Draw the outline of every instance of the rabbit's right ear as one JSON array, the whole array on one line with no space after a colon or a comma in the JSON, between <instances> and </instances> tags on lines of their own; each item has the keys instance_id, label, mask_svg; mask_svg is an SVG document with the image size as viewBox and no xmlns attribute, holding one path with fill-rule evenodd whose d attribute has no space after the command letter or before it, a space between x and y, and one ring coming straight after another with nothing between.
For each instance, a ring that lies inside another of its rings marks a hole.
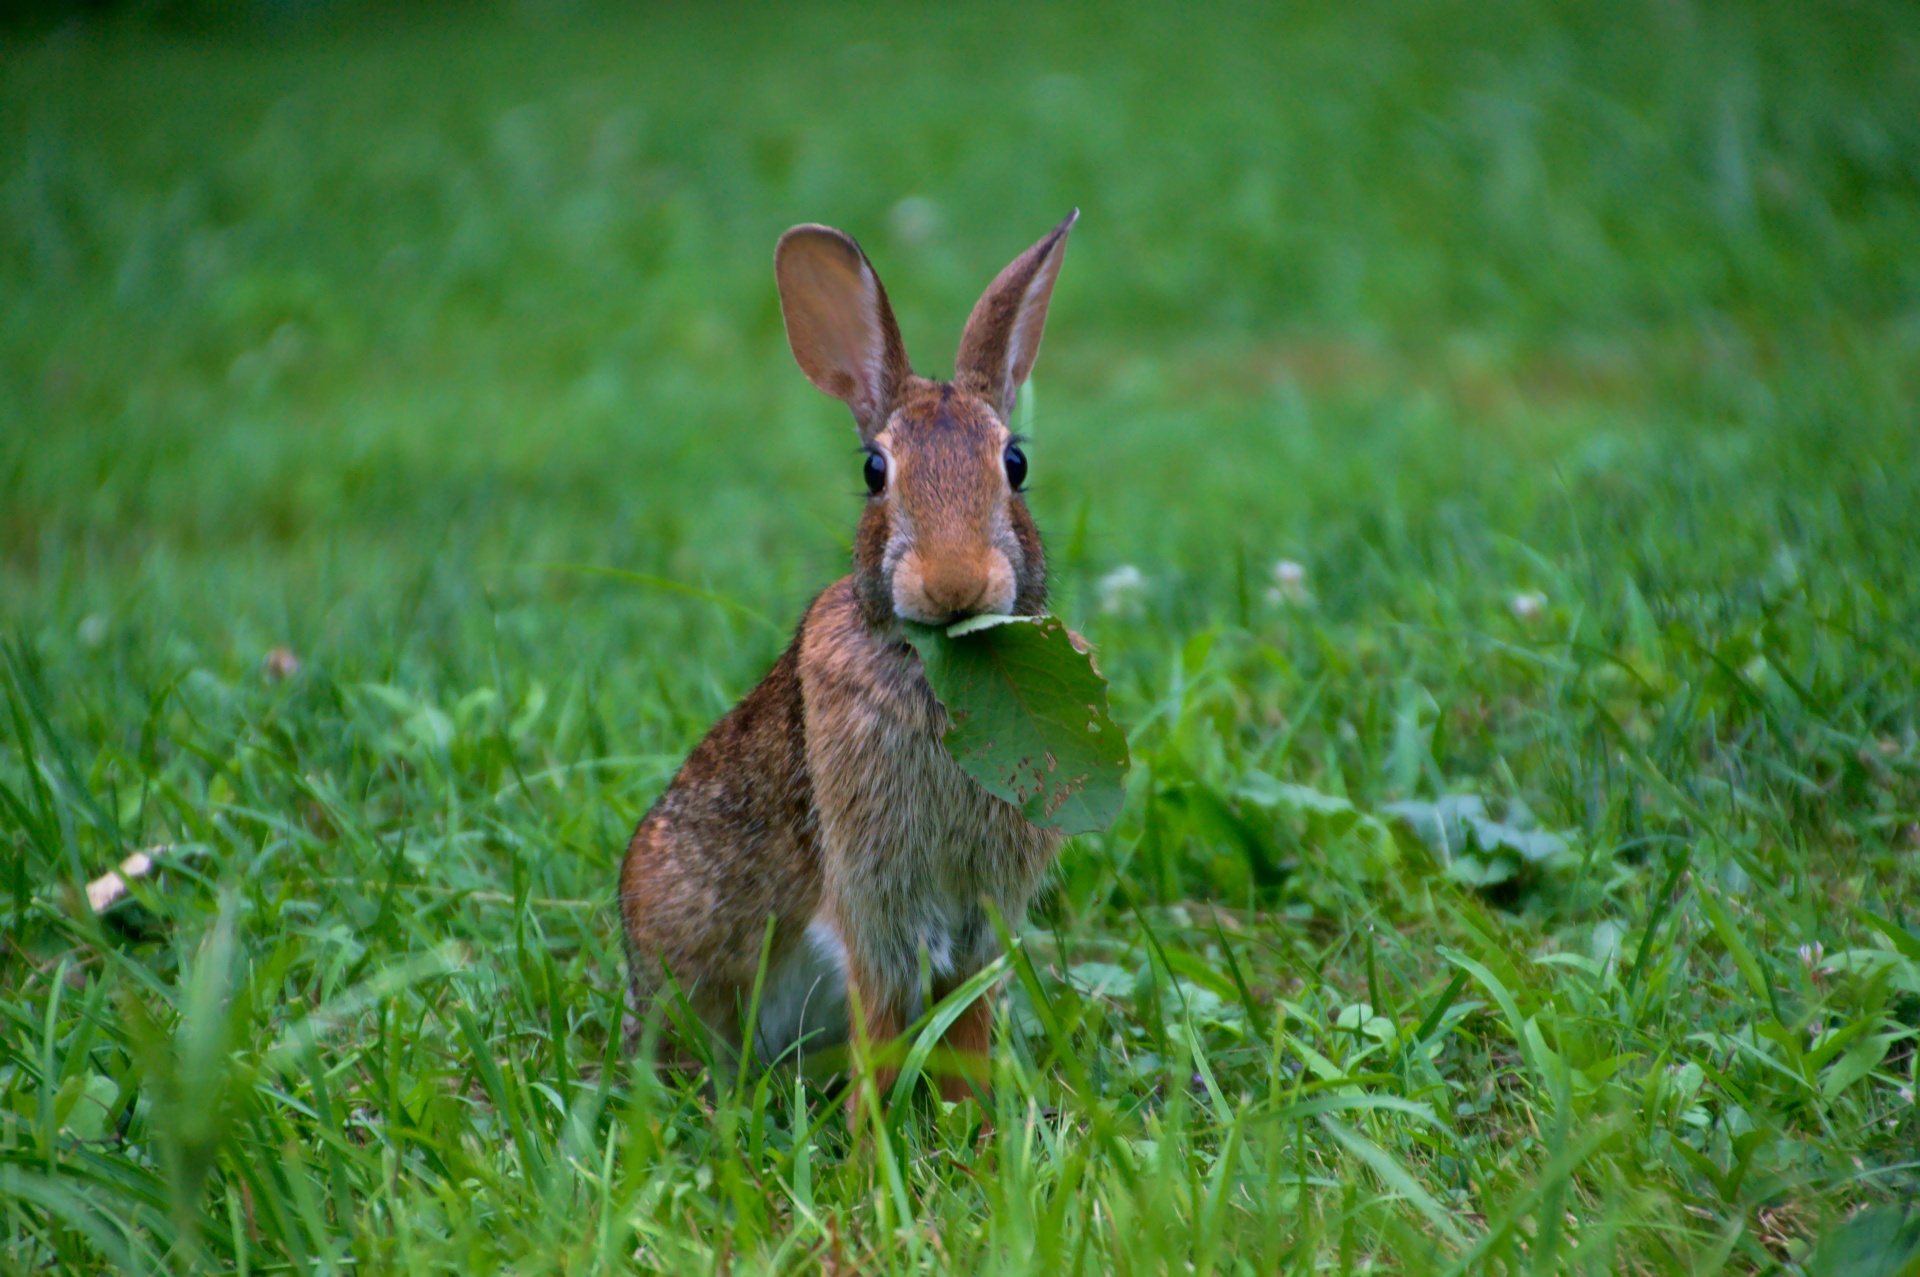
<instances>
[{"instance_id":1,"label":"rabbit's right ear","mask_svg":"<svg viewBox=\"0 0 1920 1277\"><path fill-rule=\"evenodd\" d=\"M797 363L815 387L849 404L863 440L881 432L911 371L886 293L865 255L852 238L828 226L799 225L784 233L776 250L776 274L786 332Z\"/></svg>"}]
</instances>

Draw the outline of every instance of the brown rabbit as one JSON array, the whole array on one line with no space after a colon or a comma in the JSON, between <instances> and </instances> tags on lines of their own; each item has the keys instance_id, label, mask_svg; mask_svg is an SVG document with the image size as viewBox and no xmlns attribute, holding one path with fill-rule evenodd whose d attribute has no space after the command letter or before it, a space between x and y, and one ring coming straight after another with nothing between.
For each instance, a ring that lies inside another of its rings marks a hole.
<instances>
[{"instance_id":1,"label":"brown rabbit","mask_svg":"<svg viewBox=\"0 0 1920 1277\"><path fill-rule=\"evenodd\" d=\"M942 745L947 720L898 624L901 618L936 625L983 613L1040 614L1046 599L1043 545L1021 493L1028 463L1006 423L1040 346L1047 309L1077 210L1001 272L974 307L961 338L954 380L940 383L912 373L883 285L853 238L821 225L798 225L780 238L774 262L790 349L810 382L850 406L865 450L868 498L856 535L853 571L815 598L774 669L702 740L635 832L621 869L620 894L635 1015L672 985L719 1039L738 1051L769 918L774 928L752 1051L762 1062L845 1042L852 1032L882 1050L922 1011L923 961L936 1001L981 969L999 950L984 900L1017 926L1061 842L965 776ZM947 1099L983 1092L992 1010L983 996L946 1033L939 1086ZM894 1070L879 1069L875 1079L884 1090Z\"/></svg>"}]
</instances>

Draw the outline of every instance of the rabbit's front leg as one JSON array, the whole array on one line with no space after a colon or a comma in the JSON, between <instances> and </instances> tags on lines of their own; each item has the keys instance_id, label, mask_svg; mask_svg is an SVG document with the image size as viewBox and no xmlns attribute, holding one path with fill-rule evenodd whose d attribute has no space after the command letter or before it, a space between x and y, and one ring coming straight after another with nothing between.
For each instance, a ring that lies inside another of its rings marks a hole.
<instances>
[{"instance_id":1,"label":"rabbit's front leg","mask_svg":"<svg viewBox=\"0 0 1920 1277\"><path fill-rule=\"evenodd\" d=\"M856 953L848 952L847 988L851 1029L849 1041L853 1049L853 1072L847 1096L849 1128L856 1129L869 1108L868 1097L883 1101L898 1075L897 1042L904 1028L904 1017L893 991Z\"/></svg>"},{"instance_id":2,"label":"rabbit's front leg","mask_svg":"<svg viewBox=\"0 0 1920 1277\"><path fill-rule=\"evenodd\" d=\"M993 1018L993 999L983 994L967 1007L942 1038L942 1062L938 1078L939 1094L944 1101L956 1102L973 1097L990 1113L989 1053Z\"/></svg>"}]
</instances>

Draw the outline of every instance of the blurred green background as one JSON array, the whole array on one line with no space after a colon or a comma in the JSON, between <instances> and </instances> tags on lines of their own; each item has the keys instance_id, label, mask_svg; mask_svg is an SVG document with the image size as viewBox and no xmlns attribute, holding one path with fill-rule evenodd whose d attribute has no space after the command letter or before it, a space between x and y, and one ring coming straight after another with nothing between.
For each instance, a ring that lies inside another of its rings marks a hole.
<instances>
[{"instance_id":1,"label":"blurred green background","mask_svg":"<svg viewBox=\"0 0 1920 1277\"><path fill-rule=\"evenodd\" d=\"M1885 454L1912 385L1920 199L1920 90L1912 25L1898 7L1674 4L1219 7L1204 16L1023 7L595 10L563 5L225 20L197 33L109 22L9 37L4 66L4 379L10 411L3 496L8 602L126 610L128 581L174 625L216 642L240 619L317 651L343 598L374 608L425 561L474 585L525 560L580 559L708 581L782 619L841 563L855 493L840 409L807 389L784 351L769 267L771 241L795 220L827 220L859 236L889 284L920 367L948 370L959 321L991 272L1072 206L1085 210L1037 387L1036 503L1068 574L1147 559L1178 577L1174 608L1221 585L1233 556L1307 558L1329 607L1369 607L1387 588L1368 552L1391 540L1421 554L1465 523L1553 551L1570 544L1585 494L1680 480L1711 499L1800 449L1828 464ZM1769 511L1739 509L1695 568L1773 550ZM192 562L192 585L156 565Z\"/></svg>"},{"instance_id":2,"label":"blurred green background","mask_svg":"<svg viewBox=\"0 0 1920 1277\"><path fill-rule=\"evenodd\" d=\"M1247 995L1189 903L1244 909L1255 1003L1291 988L1320 1020L1451 1001L1439 943L1495 964L1530 1015L1575 1014L1571 966L1501 966L1523 953L1638 954L1631 994L1578 1032L1538 1019L1567 1060L1605 1059L1578 1119L1599 1131L1695 1056L1727 1069L1615 1166L1622 1235L1744 1221L1748 1260L1794 1254L1820 1220L1909 1181L1847 1178L1910 1139L1920 973L1857 988L1807 955L1865 943L1855 908L1899 921L1920 882L1920 24L1907 4L1458 2L1173 6L328 5L15 6L0 27L0 591L13 728L0 748L12 931L4 992L17 1024L56 1024L55 966L184 1015L191 955L230 920L255 975L234 1039L264 1051L291 1015L455 938L475 960L416 1007L472 1006L485 1026L421 1028L419 1076L458 1090L481 1034L528 1079L559 1078L606 1047L619 961L609 901L619 848L687 748L769 665L808 596L845 570L862 488L846 411L805 384L782 338L770 251L788 224L823 220L857 236L887 283L918 369L948 373L962 318L993 273L1075 206L1081 209L1028 403L1033 506L1050 543L1057 609L1099 644L1139 766L1120 826L1071 847L1046 918L1057 957L1145 964L1121 1044L1162 1024L1138 921L1149 916L1215 996ZM1477 1088L1520 1067L1491 1015L1442 1020L1434 1086L1467 1097L1445 1159L1388 1123L1370 1129L1460 1219L1547 1191L1546 1116ZM1466 792L1565 834L1575 859L1494 874L1386 859L1370 814ZM137 1080L185 1064L94 1041L72 1066L227 1184L279 1140L327 1142L270 1087L248 1091L268 1134L179 1134ZM63 911L57 892L156 842L196 856L114 949ZM1724 1052L1851 1018L1879 1053L1803 1086ZM1281 1210L1309 1259L1345 1226L1406 1259L1392 1225L1306 1187ZM494 1260L567 1232L570 1216L491 1180L467 1207L519 1221ZM330 1172L335 1226L363 1240L386 1172L370 1160ZM0 1085L58 1143L40 1056L22 1048ZM1752 1129L1771 1135L1753 1175L1704 1176L1677 1144L1725 1166ZM192 1217L201 1189L136 1150L160 1200ZM268 1240L294 1254L326 1231L287 1224ZM1114 1087L1150 1109L1155 1091L1117 1062ZM1760 1012L1753 972L1797 991ZM1149 1228L1141 1254L1192 1254ZM983 1200L949 1183L960 1220Z\"/></svg>"},{"instance_id":3,"label":"blurred green background","mask_svg":"<svg viewBox=\"0 0 1920 1277\"><path fill-rule=\"evenodd\" d=\"M1033 503L1051 543L1059 608L1089 625L1104 574L1133 564L1145 579L1135 624L1096 633L1121 672L1143 676L1163 646L1222 620L1282 644L1307 678L1331 658L1364 704L1373 682L1453 683L1477 640L1512 638L1511 598L1544 591L1561 637L1604 650L1674 621L1711 642L1767 620L1769 581L1874 612L1854 634L1913 634L1914 412L1920 334L1920 43L1900 6L1487 5L1219 6L1199 16L1149 8L596 8L558 3L475 9L170 4L15 27L3 58L0 372L10 409L0 453L0 601L53 658L103 648L146 670L113 686L140 704L168 666L250 669L278 644L345 679L413 668L447 696L496 679L591 680L609 742L672 754L765 669L805 599L844 569L861 489L844 411L798 377L782 340L769 248L788 224L823 219L860 237L889 286L919 368L944 373L969 304L1000 265L1073 206L1084 210L1035 382ZM714 591L772 624L655 591L548 569L552 564L616 567ZM1314 621L1265 603L1277 559L1305 565ZM1380 787L1365 751L1336 738L1346 788ZM1405 624L1449 632L1453 648L1406 635ZM1490 684L1442 700L1498 701Z\"/></svg>"}]
</instances>

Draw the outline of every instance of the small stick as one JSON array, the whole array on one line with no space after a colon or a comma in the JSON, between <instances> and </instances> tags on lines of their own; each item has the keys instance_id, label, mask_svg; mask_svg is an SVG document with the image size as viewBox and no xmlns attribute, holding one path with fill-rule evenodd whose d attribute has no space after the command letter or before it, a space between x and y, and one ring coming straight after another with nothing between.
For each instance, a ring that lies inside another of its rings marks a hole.
<instances>
[{"instance_id":1,"label":"small stick","mask_svg":"<svg viewBox=\"0 0 1920 1277\"><path fill-rule=\"evenodd\" d=\"M89 905L96 914L102 913L122 901L128 894L128 881L146 876L153 870L160 858L174 849L172 844L162 844L141 852L137 852L124 859L116 869L88 883L86 893Z\"/></svg>"}]
</instances>

